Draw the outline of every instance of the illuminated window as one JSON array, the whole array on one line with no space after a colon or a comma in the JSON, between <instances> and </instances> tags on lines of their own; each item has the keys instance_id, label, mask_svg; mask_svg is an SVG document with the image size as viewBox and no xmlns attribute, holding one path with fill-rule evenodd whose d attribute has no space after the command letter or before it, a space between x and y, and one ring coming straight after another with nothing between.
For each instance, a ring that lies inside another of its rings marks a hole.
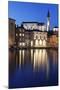
<instances>
[{"instance_id":1,"label":"illuminated window","mask_svg":"<svg viewBox=\"0 0 60 90\"><path fill-rule=\"evenodd\" d=\"M33 46L33 41L31 41L31 46Z\"/></svg>"},{"instance_id":2,"label":"illuminated window","mask_svg":"<svg viewBox=\"0 0 60 90\"><path fill-rule=\"evenodd\" d=\"M47 41L43 40L43 46L46 46L46 42Z\"/></svg>"},{"instance_id":3,"label":"illuminated window","mask_svg":"<svg viewBox=\"0 0 60 90\"><path fill-rule=\"evenodd\" d=\"M25 46L25 43L22 43L23 46Z\"/></svg>"},{"instance_id":4,"label":"illuminated window","mask_svg":"<svg viewBox=\"0 0 60 90\"><path fill-rule=\"evenodd\" d=\"M15 35L18 36L18 34Z\"/></svg>"},{"instance_id":5,"label":"illuminated window","mask_svg":"<svg viewBox=\"0 0 60 90\"><path fill-rule=\"evenodd\" d=\"M19 35L21 36L21 32Z\"/></svg>"},{"instance_id":6,"label":"illuminated window","mask_svg":"<svg viewBox=\"0 0 60 90\"><path fill-rule=\"evenodd\" d=\"M23 43L20 43L20 47L22 44Z\"/></svg>"},{"instance_id":7,"label":"illuminated window","mask_svg":"<svg viewBox=\"0 0 60 90\"><path fill-rule=\"evenodd\" d=\"M24 34L21 35L24 36Z\"/></svg>"},{"instance_id":8,"label":"illuminated window","mask_svg":"<svg viewBox=\"0 0 60 90\"><path fill-rule=\"evenodd\" d=\"M35 40L35 46L38 46L38 40Z\"/></svg>"},{"instance_id":9,"label":"illuminated window","mask_svg":"<svg viewBox=\"0 0 60 90\"><path fill-rule=\"evenodd\" d=\"M39 44L42 45L42 40L40 38Z\"/></svg>"}]
</instances>

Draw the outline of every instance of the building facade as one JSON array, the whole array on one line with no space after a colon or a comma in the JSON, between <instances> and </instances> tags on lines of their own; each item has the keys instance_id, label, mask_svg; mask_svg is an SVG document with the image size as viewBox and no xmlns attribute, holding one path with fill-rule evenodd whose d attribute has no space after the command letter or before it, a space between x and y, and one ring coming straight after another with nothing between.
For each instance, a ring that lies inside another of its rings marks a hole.
<instances>
[{"instance_id":1,"label":"building facade","mask_svg":"<svg viewBox=\"0 0 60 90\"><path fill-rule=\"evenodd\" d=\"M58 31L59 30L55 31L48 32L49 36L48 34L48 40L49 46L58 47Z\"/></svg>"},{"instance_id":2,"label":"building facade","mask_svg":"<svg viewBox=\"0 0 60 90\"><path fill-rule=\"evenodd\" d=\"M13 46L15 42L15 28L16 30L15 20L10 18L8 19L9 27L9 32L8 30L9 34L9 38L8 40L9 44L9 47Z\"/></svg>"},{"instance_id":3,"label":"building facade","mask_svg":"<svg viewBox=\"0 0 60 90\"><path fill-rule=\"evenodd\" d=\"M19 42L18 45L20 47L46 47L47 45L47 36L46 25L44 23L32 22L23 22L21 26L22 27L17 27L16 32L17 30L16 36L18 40L19 37L19 41L17 40ZM19 33L19 34L18 35L18 33Z\"/></svg>"},{"instance_id":4,"label":"building facade","mask_svg":"<svg viewBox=\"0 0 60 90\"><path fill-rule=\"evenodd\" d=\"M16 43L16 46L21 48L22 47L44 47L53 46L57 46L58 44L58 27L53 27L52 32L50 29L50 14L48 10L47 19L47 23L46 24L42 22L32 22L34 21L30 22L22 22L20 26L16 26L15 21L14 19L9 18L9 46L14 46Z\"/></svg>"}]
</instances>

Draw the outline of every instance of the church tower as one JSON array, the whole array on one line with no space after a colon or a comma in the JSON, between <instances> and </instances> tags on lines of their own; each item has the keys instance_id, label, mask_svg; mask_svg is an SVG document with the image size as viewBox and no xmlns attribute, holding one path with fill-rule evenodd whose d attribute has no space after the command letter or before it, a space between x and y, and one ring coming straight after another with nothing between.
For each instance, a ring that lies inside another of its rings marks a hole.
<instances>
[{"instance_id":1,"label":"church tower","mask_svg":"<svg viewBox=\"0 0 60 90\"><path fill-rule=\"evenodd\" d=\"M50 29L50 12L48 10L47 19L47 31L51 30Z\"/></svg>"}]
</instances>

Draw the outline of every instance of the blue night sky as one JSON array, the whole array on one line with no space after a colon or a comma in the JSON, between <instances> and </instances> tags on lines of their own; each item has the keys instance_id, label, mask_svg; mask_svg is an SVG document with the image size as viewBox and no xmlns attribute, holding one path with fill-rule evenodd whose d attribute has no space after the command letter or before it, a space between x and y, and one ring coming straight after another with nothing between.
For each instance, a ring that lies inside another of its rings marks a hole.
<instances>
[{"instance_id":1,"label":"blue night sky","mask_svg":"<svg viewBox=\"0 0 60 90\"><path fill-rule=\"evenodd\" d=\"M9 1L8 4L8 17L11 18L12 18L16 20L16 24L20 25L23 21L26 22L32 21L31 22L33 21L38 22L42 22L46 23L47 21L47 14L49 9L50 13L50 27L52 30L52 27L58 26L58 5L56 4L48 4L34 3L20 2L13 1Z\"/></svg>"}]
</instances>

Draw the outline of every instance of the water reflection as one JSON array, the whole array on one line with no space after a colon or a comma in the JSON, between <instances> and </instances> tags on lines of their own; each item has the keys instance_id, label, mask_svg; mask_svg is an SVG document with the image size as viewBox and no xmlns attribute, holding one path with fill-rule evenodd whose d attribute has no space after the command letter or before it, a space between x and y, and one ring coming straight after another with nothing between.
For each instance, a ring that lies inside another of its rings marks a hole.
<instances>
[{"instance_id":1,"label":"water reflection","mask_svg":"<svg viewBox=\"0 0 60 90\"><path fill-rule=\"evenodd\" d=\"M21 67L21 64L24 64L24 50L19 50L19 67Z\"/></svg>"},{"instance_id":2,"label":"water reflection","mask_svg":"<svg viewBox=\"0 0 60 90\"><path fill-rule=\"evenodd\" d=\"M12 76L13 78L16 73L17 77L16 75L15 78L17 78L16 83L17 83L19 82L19 88L21 83L19 81L20 80L22 80L22 84L23 82L23 78L25 81L25 78L28 82L26 84L27 86L29 81L30 83L30 79L32 83L35 82L35 83L32 85L36 85L35 84L36 83L37 86L38 81L40 86L40 84L43 85L54 85L55 83L55 86L58 82L58 50L56 50L48 49L50 50L46 49L23 49L19 50L15 50L11 51L10 49L9 54L9 71L11 75L11 77L9 75L11 82L10 80L10 82L12 86L15 85L15 83L13 84L12 80L14 81L15 80L14 78L12 79L11 80ZM18 86L18 84L16 84L16 85ZM18 72L19 70L19 74ZM18 77L19 75L19 78Z\"/></svg>"},{"instance_id":3,"label":"water reflection","mask_svg":"<svg viewBox=\"0 0 60 90\"><path fill-rule=\"evenodd\" d=\"M49 66L48 63L49 65L48 60L47 51L44 49L41 50L37 49L33 50L35 49L30 49L32 50L19 50L19 67L21 67L21 65L28 64L29 63L33 65L33 69L35 70L39 70L41 66L43 69L48 67Z\"/></svg>"},{"instance_id":4,"label":"water reflection","mask_svg":"<svg viewBox=\"0 0 60 90\"><path fill-rule=\"evenodd\" d=\"M46 49L27 49L27 50L16 50L16 51L14 51L14 53L13 52L12 53L10 52L9 56L10 55L10 59L11 59L10 61L13 59L13 57L15 57L15 61L13 60L13 62L15 62L16 63L16 66L15 67L18 67L22 69L22 67L28 66L27 65L31 65L33 69L33 71L40 71L40 69L41 69L46 72L47 77L49 73L49 68L50 68L50 66L52 66L53 65L53 67L55 66L56 67L56 64L57 64L57 58L58 56L57 55L59 54L56 52L56 50L46 50ZM50 63L52 64L50 65ZM51 61L51 60L53 60ZM15 54L15 55L14 54ZM51 62L52 62L52 63ZM12 64L12 63L11 63Z\"/></svg>"},{"instance_id":5,"label":"water reflection","mask_svg":"<svg viewBox=\"0 0 60 90\"><path fill-rule=\"evenodd\" d=\"M35 70L39 71L42 67L43 72L45 70L48 77L49 69L49 63L48 59L47 52L45 49L39 50L36 49L34 53L34 58L33 62L34 60L33 65L34 70Z\"/></svg>"},{"instance_id":6,"label":"water reflection","mask_svg":"<svg viewBox=\"0 0 60 90\"><path fill-rule=\"evenodd\" d=\"M9 51L9 64L13 59L13 62L15 62L17 67L18 65L21 69L22 65L24 65L22 66L29 64L31 64L33 66L33 70L38 70L38 72L40 68L45 69L46 69L47 73L49 70L49 64L52 59L52 64L55 65L57 64L58 54L56 50L52 50L40 49L28 49L26 50L21 50ZM50 60L50 61L49 62L49 60Z\"/></svg>"},{"instance_id":7,"label":"water reflection","mask_svg":"<svg viewBox=\"0 0 60 90\"><path fill-rule=\"evenodd\" d=\"M47 62L48 58L47 60L47 54L46 50L35 50L34 55L34 64L33 62L34 66L34 69L37 68L39 69L42 65L42 68L44 68L48 61Z\"/></svg>"}]
</instances>

